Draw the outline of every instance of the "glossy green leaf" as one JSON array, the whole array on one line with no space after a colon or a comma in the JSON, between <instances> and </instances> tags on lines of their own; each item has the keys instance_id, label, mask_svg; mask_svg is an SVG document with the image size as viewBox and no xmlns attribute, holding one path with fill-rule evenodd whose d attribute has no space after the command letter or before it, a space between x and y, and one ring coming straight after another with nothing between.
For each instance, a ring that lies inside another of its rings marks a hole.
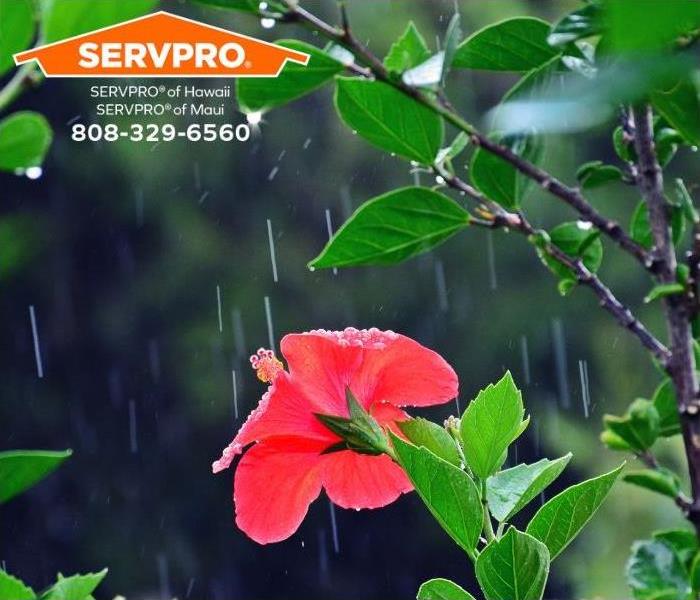
<instances>
[{"instance_id":1,"label":"glossy green leaf","mask_svg":"<svg viewBox=\"0 0 700 600\"><path fill-rule=\"evenodd\" d=\"M538 600L542 598L549 571L550 559L547 547L535 538L511 527L501 539L493 541L483 549L476 562L476 573L478 581L487 600Z\"/></svg>"},{"instance_id":2,"label":"glossy green leaf","mask_svg":"<svg viewBox=\"0 0 700 600\"><path fill-rule=\"evenodd\" d=\"M560 475L570 460L572 455L568 454L560 458L551 461L546 458L530 465L522 464L499 472L489 477L486 482L487 498L490 511L494 518L501 522L509 520L536 497Z\"/></svg>"},{"instance_id":3,"label":"glossy green leaf","mask_svg":"<svg viewBox=\"0 0 700 600\"><path fill-rule=\"evenodd\" d=\"M691 590L688 572L671 545L662 540L648 540L635 542L632 547L632 553L626 568L627 581L632 589L634 596L637 600L687 600Z\"/></svg>"},{"instance_id":4,"label":"glossy green leaf","mask_svg":"<svg viewBox=\"0 0 700 600\"><path fill-rule=\"evenodd\" d=\"M21 111L12 114L0 121L0 170L12 171L40 165L41 164L50 145L53 135L50 125L43 115L29 111Z\"/></svg>"},{"instance_id":5,"label":"glossy green leaf","mask_svg":"<svg viewBox=\"0 0 700 600\"><path fill-rule=\"evenodd\" d=\"M680 482L677 476L670 470L661 467L657 469L645 469L626 472L622 479L626 482L675 499L680 490Z\"/></svg>"},{"instance_id":6,"label":"glossy green leaf","mask_svg":"<svg viewBox=\"0 0 700 600\"><path fill-rule=\"evenodd\" d=\"M424 39L411 20L406 29L402 35L397 41L393 43L387 55L384 59L384 66L390 71L396 73L401 73L422 63L428 59L431 54Z\"/></svg>"},{"instance_id":7,"label":"glossy green leaf","mask_svg":"<svg viewBox=\"0 0 700 600\"><path fill-rule=\"evenodd\" d=\"M548 547L552 560L561 553L578 534L593 516L606 497L624 465L620 466L610 472L572 486L552 498L541 507L527 526L527 533L540 540Z\"/></svg>"},{"instance_id":8,"label":"glossy green leaf","mask_svg":"<svg viewBox=\"0 0 700 600\"><path fill-rule=\"evenodd\" d=\"M468 406L461 419L460 432L466 460L473 473L484 480L502 466L508 447L522 431L524 409L520 391L516 387L510 372L506 372L499 382L486 386Z\"/></svg>"},{"instance_id":9,"label":"glossy green leaf","mask_svg":"<svg viewBox=\"0 0 700 600\"><path fill-rule=\"evenodd\" d=\"M669 50L679 36L700 26L700 4L694 0L676 0L672 2L627 0L606 0L604 13L607 39L610 48L615 51L632 53L642 52L647 53L665 48Z\"/></svg>"},{"instance_id":10,"label":"glossy green leaf","mask_svg":"<svg viewBox=\"0 0 700 600\"><path fill-rule=\"evenodd\" d=\"M21 581L1 569L0 570L0 600L35 600L36 595L32 589Z\"/></svg>"},{"instance_id":11,"label":"glossy green leaf","mask_svg":"<svg viewBox=\"0 0 700 600\"><path fill-rule=\"evenodd\" d=\"M664 89L658 89L652 92L651 100L654 107L674 129L678 131L689 144L700 144L700 101L698 97L698 89L692 80L685 78Z\"/></svg>"},{"instance_id":12,"label":"glossy green leaf","mask_svg":"<svg viewBox=\"0 0 700 600\"><path fill-rule=\"evenodd\" d=\"M417 600L475 600L473 596L455 583L446 579L436 578L423 583L419 589L417 596Z\"/></svg>"},{"instance_id":13,"label":"glossy green leaf","mask_svg":"<svg viewBox=\"0 0 700 600\"><path fill-rule=\"evenodd\" d=\"M474 186L490 199L508 209L518 208L521 204L529 183L512 165L501 158L481 148L477 148L472 157L469 169L470 179ZM541 153L541 145L531 137L520 136L513 138L503 138L498 141L507 146L519 156L531 162L537 162Z\"/></svg>"},{"instance_id":14,"label":"glossy green leaf","mask_svg":"<svg viewBox=\"0 0 700 600\"><path fill-rule=\"evenodd\" d=\"M547 43L550 27L548 23L539 19L528 17L515 17L488 26L476 32L462 43L457 49L453 62L453 67L484 70L524 72L536 68L554 57L559 52Z\"/></svg>"},{"instance_id":15,"label":"glossy green leaf","mask_svg":"<svg viewBox=\"0 0 700 600\"><path fill-rule=\"evenodd\" d=\"M422 446L430 450L433 454L454 465L459 467L461 463L455 440L452 437L444 428L435 423L423 418L415 418L409 420L397 422L398 426L402 432L411 443L416 446Z\"/></svg>"},{"instance_id":16,"label":"glossy green leaf","mask_svg":"<svg viewBox=\"0 0 700 600\"><path fill-rule=\"evenodd\" d=\"M659 428L659 435L663 437L670 437L680 433L680 424L675 393L672 382L669 378L665 378L655 391L652 401L660 417Z\"/></svg>"},{"instance_id":17,"label":"glossy green leaf","mask_svg":"<svg viewBox=\"0 0 700 600\"><path fill-rule=\"evenodd\" d=\"M274 42L284 47L309 54L310 58L306 66L292 62L287 63L278 77L274 78L241 78L237 80L236 87L237 100L242 110L247 113L258 111L264 112L304 96L320 88L344 69L343 65L323 51L309 44L294 40L279 40Z\"/></svg>"},{"instance_id":18,"label":"glossy green leaf","mask_svg":"<svg viewBox=\"0 0 700 600\"><path fill-rule=\"evenodd\" d=\"M463 132L459 132L450 145L441 149L436 158L435 162L439 165L450 162L462 153L469 143L469 137Z\"/></svg>"},{"instance_id":19,"label":"glossy green leaf","mask_svg":"<svg viewBox=\"0 0 700 600\"><path fill-rule=\"evenodd\" d=\"M364 265L386 265L395 264L431 249L468 225L469 214L450 198L426 188L410 187L393 191L368 201L358 208L335 234L318 257L309 263L310 269Z\"/></svg>"},{"instance_id":20,"label":"glossy green leaf","mask_svg":"<svg viewBox=\"0 0 700 600\"><path fill-rule=\"evenodd\" d=\"M576 171L576 176L582 188L587 189L595 188L611 182L622 180L622 173L620 169L613 165L607 165L600 161L596 160L584 164Z\"/></svg>"},{"instance_id":21,"label":"glossy green leaf","mask_svg":"<svg viewBox=\"0 0 700 600\"><path fill-rule=\"evenodd\" d=\"M117 2L96 2L92 0L44 0L42 7L42 43L50 43L112 25L147 14L157 6L157 0L133 0Z\"/></svg>"},{"instance_id":22,"label":"glossy green leaf","mask_svg":"<svg viewBox=\"0 0 700 600\"><path fill-rule=\"evenodd\" d=\"M673 283L671 284L660 284L655 286L644 299L644 303L649 303L655 300L673 295L684 294L685 288L681 283Z\"/></svg>"},{"instance_id":23,"label":"glossy green leaf","mask_svg":"<svg viewBox=\"0 0 700 600\"><path fill-rule=\"evenodd\" d=\"M31 0L0 0L0 74L3 74L15 66L12 55L28 48L33 40L35 32L35 17L34 10Z\"/></svg>"},{"instance_id":24,"label":"glossy green leaf","mask_svg":"<svg viewBox=\"0 0 700 600\"><path fill-rule=\"evenodd\" d=\"M94 591L107 574L108 570L104 569L97 573L90 573L82 575L75 575L68 577L64 577L59 574L57 582L40 596L40 600L89 600L93 591Z\"/></svg>"},{"instance_id":25,"label":"glossy green leaf","mask_svg":"<svg viewBox=\"0 0 700 600\"><path fill-rule=\"evenodd\" d=\"M559 225L549 232L549 238L551 243L556 246L571 258L580 258L585 267L593 273L597 272L602 262L603 254L603 248L599 231L579 222L567 222ZM574 272L549 256L544 246L538 242L537 246L538 254L543 262L559 279L558 289L563 296L571 291L578 283Z\"/></svg>"},{"instance_id":26,"label":"glossy green leaf","mask_svg":"<svg viewBox=\"0 0 700 600\"><path fill-rule=\"evenodd\" d=\"M587 2L584 6L568 14L553 26L547 39L548 43L553 46L561 46L569 44L575 41L593 36L599 34L602 28L602 7L600 2Z\"/></svg>"},{"instance_id":27,"label":"glossy green leaf","mask_svg":"<svg viewBox=\"0 0 700 600\"><path fill-rule=\"evenodd\" d=\"M633 401L624 416L605 415L603 419L605 427L621 438L632 448L638 451L644 451L653 445L659 435L660 429L660 416L652 401L640 398Z\"/></svg>"},{"instance_id":28,"label":"glossy green leaf","mask_svg":"<svg viewBox=\"0 0 700 600\"><path fill-rule=\"evenodd\" d=\"M424 447L416 447L391 434L393 444L399 463L405 471L422 500L439 523L460 547L472 557L482 528L483 510L476 485L465 472L440 458Z\"/></svg>"},{"instance_id":29,"label":"glossy green leaf","mask_svg":"<svg viewBox=\"0 0 700 600\"><path fill-rule=\"evenodd\" d=\"M5 502L29 488L51 473L67 458L72 454L72 450L60 451L26 450L14 450L10 451L0 452L0 503Z\"/></svg>"},{"instance_id":30,"label":"glossy green leaf","mask_svg":"<svg viewBox=\"0 0 700 600\"><path fill-rule=\"evenodd\" d=\"M443 138L443 123L441 118L433 111L385 83L354 78L338 77L335 101L337 110L345 124L370 142L381 149L424 164L432 164L442 144Z\"/></svg>"},{"instance_id":31,"label":"glossy green leaf","mask_svg":"<svg viewBox=\"0 0 700 600\"><path fill-rule=\"evenodd\" d=\"M607 447L612 450L619 451L630 451L633 449L621 437L609 430L606 429L601 432L600 437L601 442Z\"/></svg>"},{"instance_id":32,"label":"glossy green leaf","mask_svg":"<svg viewBox=\"0 0 700 600\"><path fill-rule=\"evenodd\" d=\"M655 531L652 535L655 540L662 540L671 546L680 559L683 564L689 566L700 549L697 536L694 531L686 529L669 529L665 530Z\"/></svg>"}]
</instances>

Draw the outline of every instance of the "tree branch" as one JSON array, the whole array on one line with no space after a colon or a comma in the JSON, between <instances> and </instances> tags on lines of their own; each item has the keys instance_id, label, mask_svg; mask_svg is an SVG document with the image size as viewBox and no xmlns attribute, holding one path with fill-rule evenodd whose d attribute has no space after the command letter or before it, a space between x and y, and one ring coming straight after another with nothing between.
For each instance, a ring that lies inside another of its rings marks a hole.
<instances>
[{"instance_id":1,"label":"tree branch","mask_svg":"<svg viewBox=\"0 0 700 600\"><path fill-rule=\"evenodd\" d=\"M309 27L353 52L370 70L375 78L392 86L439 114L455 127L469 135L472 143L501 158L526 176L539 184L543 189L564 202L577 212L583 219L590 222L619 246L634 257L649 271L656 272L658 266L646 250L626 234L622 227L614 221L605 217L594 208L577 189L568 186L545 171L514 153L512 150L493 141L459 116L448 102L436 100L399 79L392 78L381 61L362 43L354 36L345 16L343 28L336 28L326 23L302 7L288 0L284 0L288 10L284 17L283 21L295 21Z\"/></svg>"},{"instance_id":2,"label":"tree branch","mask_svg":"<svg viewBox=\"0 0 700 600\"><path fill-rule=\"evenodd\" d=\"M615 295L601 280L584 265L582 261L566 254L557 246L548 242L542 248L552 259L571 270L579 283L590 288L598 298L601 307L614 317L617 323L637 337L643 346L665 367L670 359L671 353ZM528 237L537 235L538 231L533 227L522 213L513 213L506 211L499 206L500 211L494 214L488 219L472 219L471 224L492 229L502 228L516 231ZM491 202L485 196L458 177L436 167L435 171L441 176L447 185L471 198L481 206L488 206Z\"/></svg>"},{"instance_id":3,"label":"tree branch","mask_svg":"<svg viewBox=\"0 0 700 600\"><path fill-rule=\"evenodd\" d=\"M697 397L698 384L693 349L692 333L689 320L688 300L686 295L671 295L664 299L665 313L670 342L671 358L667 366L675 388L692 489L692 504L687 514L700 537L700 402ZM647 104L634 108L634 132L638 171L638 186L647 206L654 243L653 254L658 265L657 276L660 283L667 284L677 282L677 261L671 237L669 206L664 193L662 172L655 151L653 133L653 110Z\"/></svg>"}]
</instances>

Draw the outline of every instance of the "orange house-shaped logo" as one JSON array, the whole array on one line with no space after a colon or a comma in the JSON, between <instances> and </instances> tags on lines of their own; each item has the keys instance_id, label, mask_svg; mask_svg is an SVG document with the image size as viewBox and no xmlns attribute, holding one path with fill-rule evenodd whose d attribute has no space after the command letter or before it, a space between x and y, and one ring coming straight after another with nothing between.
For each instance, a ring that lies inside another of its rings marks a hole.
<instances>
[{"instance_id":1,"label":"orange house-shaped logo","mask_svg":"<svg viewBox=\"0 0 700 600\"><path fill-rule=\"evenodd\" d=\"M17 65L36 60L44 74L50 77L277 77L288 60L304 65L308 64L308 54L202 23L163 11L155 13L15 54L14 59Z\"/></svg>"}]
</instances>

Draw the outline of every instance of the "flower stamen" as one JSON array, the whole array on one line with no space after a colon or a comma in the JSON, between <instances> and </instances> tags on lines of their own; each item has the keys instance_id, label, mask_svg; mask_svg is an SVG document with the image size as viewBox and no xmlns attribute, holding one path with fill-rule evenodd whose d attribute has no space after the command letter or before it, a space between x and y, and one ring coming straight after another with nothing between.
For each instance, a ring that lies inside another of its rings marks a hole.
<instances>
[{"instance_id":1,"label":"flower stamen","mask_svg":"<svg viewBox=\"0 0 700 600\"><path fill-rule=\"evenodd\" d=\"M280 360L276 358L274 351L267 349L259 348L256 353L250 357L250 362L253 369L254 369L259 380L265 383L272 383L276 377L284 368L283 364Z\"/></svg>"}]
</instances>

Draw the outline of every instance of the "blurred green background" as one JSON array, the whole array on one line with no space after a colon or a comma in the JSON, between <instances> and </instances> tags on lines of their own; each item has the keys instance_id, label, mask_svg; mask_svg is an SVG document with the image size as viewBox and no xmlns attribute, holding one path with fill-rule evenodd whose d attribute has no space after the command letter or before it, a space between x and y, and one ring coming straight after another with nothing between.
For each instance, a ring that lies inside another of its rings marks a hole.
<instances>
[{"instance_id":1,"label":"blurred green background","mask_svg":"<svg viewBox=\"0 0 700 600\"><path fill-rule=\"evenodd\" d=\"M247 364L248 355L269 342L264 299L269 298L274 336L315 328L376 327L403 332L444 355L460 374L462 407L482 387L510 368L522 389L534 423L517 444L518 459L530 461L575 452L570 468L548 494L620 461L597 441L602 414L622 411L632 398L650 395L660 377L634 338L617 327L585 288L561 299L553 279L521 236L468 230L430 254L397 267L311 273L305 266L327 240L326 209L336 228L363 200L414 181L408 163L383 155L346 129L333 112L330 88L265 115L259 134L247 143L102 144L70 141L70 121L95 122L88 81L56 79L23 96L12 108L31 108L46 113L57 134L40 179L1 174L0 235L0 414L2 447L74 448L75 456L51 479L2 510L0 556L9 570L41 589L56 573L111 568L100 593L140 598L412 598L424 579L447 576L473 589L472 568L412 494L383 511L335 511L336 541L327 499L317 501L298 533L285 543L262 547L249 540L234 527L230 472L214 477L209 467L264 391ZM656 528L683 524L672 502L620 482L593 522L554 565L546 598L628 597L622 572L631 542ZM452 1L349 0L353 29L381 56L412 18L430 43L442 36L454 9ZM606 256L600 274L658 335L664 336L658 310L639 301L652 285L630 257L621 255L605 240ZM569 182L578 164L594 158L614 162L609 126L585 134L548 138L546 166ZM569 1L459 0L465 35L500 18L527 14L555 20L577 4ZM514 76L454 72L448 88L455 106L476 123L514 82ZM162 8L266 39L296 37L321 44L305 31L288 25L265 29L255 18L178 2L163 2ZM593 204L626 224L638 199L630 188L615 185L590 193ZM534 224L548 226L575 218L553 199L534 189L525 205ZM45 377L37 378L28 306L35 306ZM671 166L694 188L697 157L686 152ZM579 361L588 367L592 405L584 416ZM267 231L270 219L280 281L273 282ZM679 447L663 441L662 459L681 465ZM334 1L306 3L335 22ZM458 410L454 404L425 413L437 421ZM236 372L239 419L235 418L232 370ZM223 331L219 331L217 285L221 296Z\"/></svg>"}]
</instances>

